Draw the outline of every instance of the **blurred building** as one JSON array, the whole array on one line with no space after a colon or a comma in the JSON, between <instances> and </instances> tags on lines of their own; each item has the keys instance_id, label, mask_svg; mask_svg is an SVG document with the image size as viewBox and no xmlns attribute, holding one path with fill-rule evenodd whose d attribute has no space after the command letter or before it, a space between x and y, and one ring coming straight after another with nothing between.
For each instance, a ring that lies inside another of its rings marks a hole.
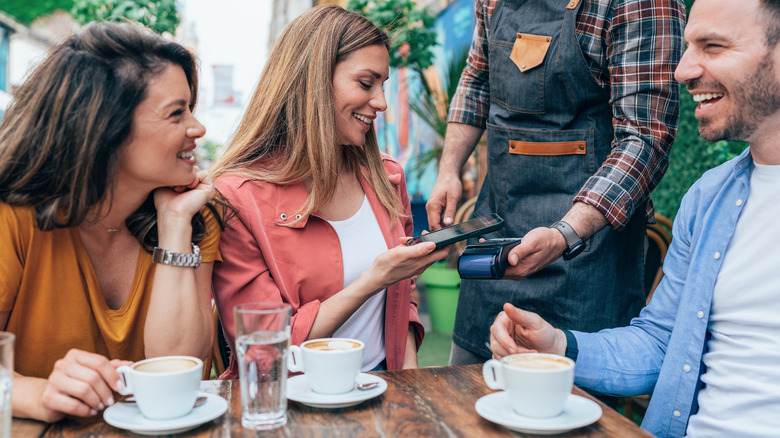
<instances>
[{"instance_id":1,"label":"blurred building","mask_svg":"<svg viewBox=\"0 0 780 438\"><path fill-rule=\"evenodd\" d=\"M22 83L33 66L38 64L53 43L45 35L35 32L22 24L9 15L0 10L0 120L11 101L13 96L14 89Z\"/></svg>"},{"instance_id":2,"label":"blurred building","mask_svg":"<svg viewBox=\"0 0 780 438\"><path fill-rule=\"evenodd\" d=\"M182 0L178 7L181 18L180 26L176 36L177 41L191 49L198 56L200 63L199 100L195 115L208 129L200 151L202 164L207 165L208 158L230 138L241 118L276 38L289 21L314 5L312 0L224 0L217 2L210 0Z\"/></svg>"}]
</instances>

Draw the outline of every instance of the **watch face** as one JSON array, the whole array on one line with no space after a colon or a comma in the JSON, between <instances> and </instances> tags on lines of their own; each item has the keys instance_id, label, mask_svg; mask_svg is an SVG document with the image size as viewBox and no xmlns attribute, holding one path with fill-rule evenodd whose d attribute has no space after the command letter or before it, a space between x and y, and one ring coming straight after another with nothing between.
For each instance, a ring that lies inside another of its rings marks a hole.
<instances>
[{"instance_id":1,"label":"watch face","mask_svg":"<svg viewBox=\"0 0 780 438\"><path fill-rule=\"evenodd\" d=\"M586 242L581 240L570 247L564 252L563 257L564 260L571 260L585 250L586 246Z\"/></svg>"}]
</instances>

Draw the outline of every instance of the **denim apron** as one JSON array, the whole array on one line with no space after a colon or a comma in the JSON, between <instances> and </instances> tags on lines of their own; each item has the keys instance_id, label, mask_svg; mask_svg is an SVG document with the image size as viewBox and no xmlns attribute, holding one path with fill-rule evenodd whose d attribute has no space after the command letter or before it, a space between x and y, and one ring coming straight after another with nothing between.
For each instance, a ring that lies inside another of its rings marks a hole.
<instances>
[{"instance_id":1,"label":"denim apron","mask_svg":"<svg viewBox=\"0 0 780 438\"><path fill-rule=\"evenodd\" d=\"M564 216L572 204L572 199L606 159L610 151L613 133L609 88L599 86L588 67L575 33L575 21L582 0L499 0L489 28L489 81L491 101L487 125L488 172L475 208L475 217L495 212L505 219L505 229L488 237L518 237L537 227L550 225ZM638 206L626 229L618 233L609 226L588 239L586 250L571 261L558 260L525 280L464 280L461 284L453 341L462 348L485 357L492 355L487 347L490 326L505 302L538 313L555 327L587 331L625 325L638 314L644 304L643 277L644 237L646 220L644 204Z\"/></svg>"}]
</instances>

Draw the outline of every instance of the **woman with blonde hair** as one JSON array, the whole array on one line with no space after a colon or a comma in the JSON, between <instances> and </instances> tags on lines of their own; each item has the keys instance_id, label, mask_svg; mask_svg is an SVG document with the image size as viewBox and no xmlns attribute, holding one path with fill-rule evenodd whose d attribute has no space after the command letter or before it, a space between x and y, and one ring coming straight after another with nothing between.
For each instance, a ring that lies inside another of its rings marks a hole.
<instances>
[{"instance_id":1,"label":"woman with blonde hair","mask_svg":"<svg viewBox=\"0 0 780 438\"><path fill-rule=\"evenodd\" d=\"M54 49L17 92L0 129L0 329L15 333L15 377L12 398L13 415L51 422L68 415L90 416L115 403L111 393L123 387L115 368L128 361L173 354L205 357L210 351L213 330L210 303L212 261L218 260L219 221L208 207L215 193L209 175L195 166L195 140L206 132L192 114L197 95L196 60L184 47L130 24L93 23Z\"/></svg>"},{"instance_id":2,"label":"woman with blonde hair","mask_svg":"<svg viewBox=\"0 0 780 438\"><path fill-rule=\"evenodd\" d=\"M433 242L408 247L402 244L413 231L409 202L401 165L378 149L373 121L386 107L382 86L389 74L388 37L365 17L331 4L311 9L288 24L269 57L245 115L230 144L211 168L219 192L237 209L237 216L227 222L220 247L224 262L214 267L215 299L228 337L234 342L232 307L245 302L266 301L291 303L293 310L291 341L295 345L312 338L341 337L360 339L366 344L363 370L417 367L417 352L424 333L412 297L413 277L447 254L447 249L436 250ZM237 378L237 366L234 354L224 378Z\"/></svg>"}]
</instances>

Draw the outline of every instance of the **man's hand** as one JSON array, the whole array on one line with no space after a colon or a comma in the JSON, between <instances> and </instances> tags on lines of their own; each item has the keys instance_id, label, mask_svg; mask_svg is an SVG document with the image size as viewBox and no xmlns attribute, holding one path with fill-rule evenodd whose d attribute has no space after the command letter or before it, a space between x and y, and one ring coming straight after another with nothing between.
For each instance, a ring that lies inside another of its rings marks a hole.
<instances>
[{"instance_id":1,"label":"man's hand","mask_svg":"<svg viewBox=\"0 0 780 438\"><path fill-rule=\"evenodd\" d=\"M462 184L458 175L454 174L440 173L429 198L426 204L426 208L430 230L434 231L453 224L454 218L459 200L462 194Z\"/></svg>"},{"instance_id":2,"label":"man's hand","mask_svg":"<svg viewBox=\"0 0 780 438\"><path fill-rule=\"evenodd\" d=\"M455 123L448 123L442 154L439 164L438 177L426 206L430 231L435 231L446 226L452 225L458 204L462 194L462 184L460 178L460 173L469 156L470 156L483 133L484 129L465 124Z\"/></svg>"},{"instance_id":3,"label":"man's hand","mask_svg":"<svg viewBox=\"0 0 780 438\"><path fill-rule=\"evenodd\" d=\"M551 353L561 355L565 354L567 344L565 335L562 331L554 328L537 314L519 309L507 302L502 312L498 315L490 329L490 346L494 359L499 359L507 355L519 353L536 352Z\"/></svg>"},{"instance_id":4,"label":"man's hand","mask_svg":"<svg viewBox=\"0 0 780 438\"><path fill-rule=\"evenodd\" d=\"M545 227L540 227L532 230L523 237L521 243L511 250L508 256L509 266L505 273L504 278L509 279L519 280L523 279L547 266L560 257L567 247L566 242L561 233L557 230Z\"/></svg>"},{"instance_id":5,"label":"man's hand","mask_svg":"<svg viewBox=\"0 0 780 438\"><path fill-rule=\"evenodd\" d=\"M504 278L520 280L544 268L560 257L567 248L567 243L560 231L547 227L539 227L528 232L522 239L522 243L514 248L508 256L509 266L506 271ZM601 212L593 206L580 202L576 202L562 219L568 223L584 241L609 224Z\"/></svg>"}]
</instances>

